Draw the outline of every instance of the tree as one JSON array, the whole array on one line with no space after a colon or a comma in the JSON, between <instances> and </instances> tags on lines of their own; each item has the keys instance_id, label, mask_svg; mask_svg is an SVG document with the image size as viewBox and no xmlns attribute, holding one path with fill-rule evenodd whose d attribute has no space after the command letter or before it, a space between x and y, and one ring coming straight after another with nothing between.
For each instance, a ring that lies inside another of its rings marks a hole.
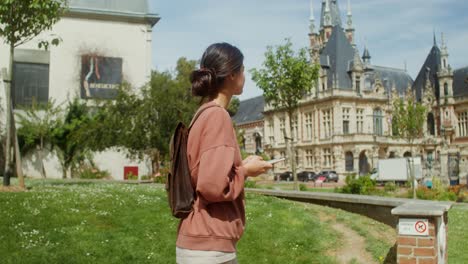
<instances>
[{"instance_id":1,"label":"tree","mask_svg":"<svg viewBox=\"0 0 468 264\"><path fill-rule=\"evenodd\" d=\"M51 141L52 149L57 149L57 155L62 166L63 178L67 178L68 171L70 171L70 177L73 178L77 168L80 163L90 156L89 145L85 142L90 139L85 137L82 133L84 131L83 128L88 127L92 119L91 118L90 110L85 103L80 103L76 97L74 100L68 103L66 110L66 114L63 120L58 121L52 131L52 137Z\"/></svg>"},{"instance_id":2,"label":"tree","mask_svg":"<svg viewBox=\"0 0 468 264\"><path fill-rule=\"evenodd\" d=\"M153 71L149 84L141 88L137 94L129 87L122 87L115 101L109 101L99 108L98 113L93 117L93 121L83 128L80 134L89 140L87 144L93 150L101 151L110 147L122 147L128 150L131 157L141 158L145 155L151 157L153 173L159 172L160 162L169 156L169 143L173 132L178 122L181 121L188 125L200 102L191 95L189 76L194 69L196 62L181 58L177 62L176 73Z\"/></svg>"},{"instance_id":3,"label":"tree","mask_svg":"<svg viewBox=\"0 0 468 264\"><path fill-rule=\"evenodd\" d=\"M311 55L309 51L305 48L300 49L296 54L292 48L292 44L289 39L286 39L286 43L275 48L268 46L265 55L265 60L261 69L251 69L253 79L262 90L266 103L272 105L275 110L281 110L286 111L289 119L290 137L286 138L286 130L284 133L287 144L290 139L289 158L294 178L294 188L298 190L297 178L295 162L293 155L294 149L292 137L293 133L293 115L297 108L300 100L313 89L315 82L318 77L319 66L314 64L310 61Z\"/></svg>"},{"instance_id":4,"label":"tree","mask_svg":"<svg viewBox=\"0 0 468 264\"><path fill-rule=\"evenodd\" d=\"M414 156L413 151L413 146L415 139L423 137L423 127L425 120L426 112L426 108L420 103L415 101L415 97L410 95L404 100L400 98L394 101L393 105L392 124L392 128L394 136L397 137L402 138L407 141L410 146L412 155ZM414 171L414 162L411 162L410 171L411 179L412 183L411 184L413 191L413 198L416 198L415 178Z\"/></svg>"},{"instance_id":5,"label":"tree","mask_svg":"<svg viewBox=\"0 0 468 264\"><path fill-rule=\"evenodd\" d=\"M13 71L14 48L31 40L42 32L51 28L60 18L66 7L67 0L0 0L0 34L6 43L9 44L10 51L9 72L9 76L8 80L12 81ZM12 132L16 130L10 126L15 126L14 117L12 113L11 98L11 86L7 84L6 91L6 126L5 161L4 179L3 184L9 186L9 180L11 161L10 155L11 141L12 137L16 139L16 135ZM17 167L17 174L22 178L21 166L17 166L20 161L19 148L15 147ZM51 44L57 45L60 40L54 39ZM47 41L41 41L40 45L48 46Z\"/></svg>"},{"instance_id":6,"label":"tree","mask_svg":"<svg viewBox=\"0 0 468 264\"><path fill-rule=\"evenodd\" d=\"M60 108L54 106L54 100L44 105L38 105L34 101L31 108L26 109L24 114L19 114L19 123L20 127L18 130L18 135L22 152L23 156L29 150L38 148L38 158L41 164L40 172L42 178L46 178L46 173L43 161L43 153L46 143L51 143L52 139L52 130L57 126L58 120L58 116L60 112Z\"/></svg>"},{"instance_id":7,"label":"tree","mask_svg":"<svg viewBox=\"0 0 468 264\"><path fill-rule=\"evenodd\" d=\"M240 101L238 97L233 97L230 102L227 110L231 117L235 116L238 110L240 105Z\"/></svg>"}]
</instances>

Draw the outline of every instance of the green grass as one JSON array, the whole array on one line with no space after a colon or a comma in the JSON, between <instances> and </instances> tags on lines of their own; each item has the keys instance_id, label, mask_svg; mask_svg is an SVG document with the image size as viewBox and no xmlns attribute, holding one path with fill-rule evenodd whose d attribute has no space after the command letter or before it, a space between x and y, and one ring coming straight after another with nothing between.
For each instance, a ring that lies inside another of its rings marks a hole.
<instances>
[{"instance_id":1,"label":"green grass","mask_svg":"<svg viewBox=\"0 0 468 264\"><path fill-rule=\"evenodd\" d=\"M449 212L449 217L448 248L449 263L468 263L468 251L467 247L468 237L468 231L467 233L468 223L467 221L468 217L468 204L456 204Z\"/></svg>"},{"instance_id":2,"label":"green grass","mask_svg":"<svg viewBox=\"0 0 468 264\"><path fill-rule=\"evenodd\" d=\"M66 183L62 181L27 180L27 186L32 187L29 192L17 193L0 193L0 249L1 263L175 263L175 240L178 221L170 215L164 189L149 185L133 185L113 183ZM332 257L326 255L327 250L334 247L337 238L326 223L321 223L317 217L308 213L308 209L289 201L254 195L247 195L246 208L247 225L245 234L238 246L239 263L337 263Z\"/></svg>"},{"instance_id":3,"label":"green grass","mask_svg":"<svg viewBox=\"0 0 468 264\"><path fill-rule=\"evenodd\" d=\"M178 221L170 215L164 189L150 185L136 185L95 182L74 182L70 183L60 180L27 180L26 185L31 188L29 192L17 193L0 193L0 263L175 263L175 240ZM238 246L238 258L240 263L338 263L332 256L332 250L340 247L341 235L332 229L334 221L342 223L364 237L366 241L366 248L376 260L386 254L393 245L381 237L395 231L391 228L364 217L335 209L263 196L248 194L246 198L246 210L247 224L246 231ZM456 207L449 212L449 263L468 263L468 252L464 249L468 238L465 231L468 217L468 209ZM320 220L324 214L329 220Z\"/></svg>"},{"instance_id":4,"label":"green grass","mask_svg":"<svg viewBox=\"0 0 468 264\"><path fill-rule=\"evenodd\" d=\"M326 214L335 216L337 217L327 221L331 222L335 221L345 225L353 230L365 239L366 243L366 249L372 256L376 260L385 260L389 252L389 251L394 245L396 237L396 230L375 220L355 214L344 211L326 207L322 208Z\"/></svg>"}]
</instances>

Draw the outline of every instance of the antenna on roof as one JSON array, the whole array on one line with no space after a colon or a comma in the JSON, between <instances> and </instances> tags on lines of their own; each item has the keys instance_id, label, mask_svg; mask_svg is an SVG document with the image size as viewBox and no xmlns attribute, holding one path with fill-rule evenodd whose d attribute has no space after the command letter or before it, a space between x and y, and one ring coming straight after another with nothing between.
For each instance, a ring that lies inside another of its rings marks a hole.
<instances>
[{"instance_id":1,"label":"antenna on roof","mask_svg":"<svg viewBox=\"0 0 468 264\"><path fill-rule=\"evenodd\" d=\"M404 60L404 71L407 72L407 62L408 61Z\"/></svg>"}]
</instances>

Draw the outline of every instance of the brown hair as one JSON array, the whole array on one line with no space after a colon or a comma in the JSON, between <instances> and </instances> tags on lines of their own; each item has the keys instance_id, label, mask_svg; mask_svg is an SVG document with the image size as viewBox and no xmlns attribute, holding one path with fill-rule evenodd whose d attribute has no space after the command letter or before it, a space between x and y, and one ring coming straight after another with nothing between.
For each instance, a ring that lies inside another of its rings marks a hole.
<instances>
[{"instance_id":1,"label":"brown hair","mask_svg":"<svg viewBox=\"0 0 468 264\"><path fill-rule=\"evenodd\" d=\"M204 53L201 59L200 65L200 69L193 71L190 77L190 80L192 84L192 94L195 96L199 96L204 98L209 97L211 98L217 95L220 86L228 75L239 72L243 64L243 55L237 47L227 43L216 43L209 46Z\"/></svg>"}]
</instances>

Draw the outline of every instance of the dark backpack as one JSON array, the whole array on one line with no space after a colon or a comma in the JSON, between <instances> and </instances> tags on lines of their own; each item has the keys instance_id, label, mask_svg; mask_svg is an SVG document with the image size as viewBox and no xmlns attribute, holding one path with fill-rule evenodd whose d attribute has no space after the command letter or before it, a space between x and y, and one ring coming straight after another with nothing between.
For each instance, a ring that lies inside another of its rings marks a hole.
<instances>
[{"instance_id":1,"label":"dark backpack","mask_svg":"<svg viewBox=\"0 0 468 264\"><path fill-rule=\"evenodd\" d=\"M193 209L193 205L196 195L195 189L192 185L190 171L187 156L187 145L189 130L204 110L217 105L212 105L198 111L195 115L188 129L182 122L179 122L171 139L170 146L171 169L167 176L166 189L168 196L169 205L173 216L177 218L185 218Z\"/></svg>"}]
</instances>

